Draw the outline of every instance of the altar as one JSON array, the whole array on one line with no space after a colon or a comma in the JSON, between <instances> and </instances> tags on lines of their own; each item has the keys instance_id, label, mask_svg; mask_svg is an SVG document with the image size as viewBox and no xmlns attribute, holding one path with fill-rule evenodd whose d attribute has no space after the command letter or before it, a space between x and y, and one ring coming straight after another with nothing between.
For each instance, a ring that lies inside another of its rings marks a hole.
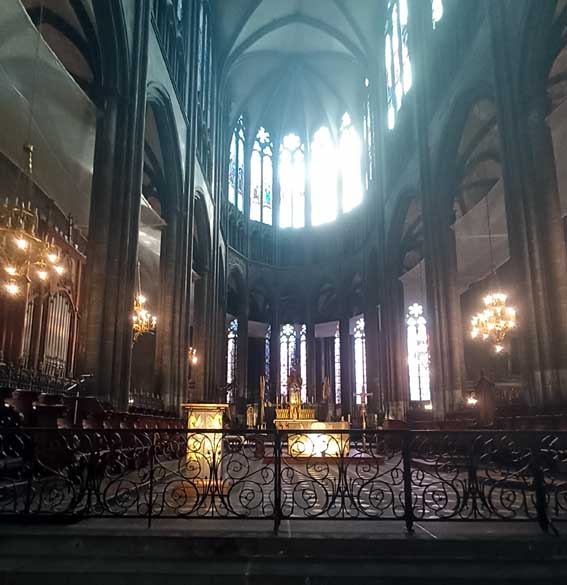
<instances>
[{"instance_id":1,"label":"altar","mask_svg":"<svg viewBox=\"0 0 567 585\"><path fill-rule=\"evenodd\" d=\"M288 379L288 387L289 405L285 407L280 406L276 408L276 416L274 423L277 431L308 431L303 433L299 432L290 432L287 436L287 449L289 457L298 458L309 458L344 457L348 456L350 447L349 436L350 423L346 421L332 422L321 422L315 418L315 407L311 405L302 405L301 400L301 380L293 372Z\"/></svg>"}]
</instances>

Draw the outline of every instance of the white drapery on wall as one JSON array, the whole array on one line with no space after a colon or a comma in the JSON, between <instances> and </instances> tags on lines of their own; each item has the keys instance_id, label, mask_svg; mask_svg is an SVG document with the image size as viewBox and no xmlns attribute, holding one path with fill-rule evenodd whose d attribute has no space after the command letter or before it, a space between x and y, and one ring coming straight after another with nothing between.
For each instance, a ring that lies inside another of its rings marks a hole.
<instances>
[{"instance_id":1,"label":"white drapery on wall","mask_svg":"<svg viewBox=\"0 0 567 585\"><path fill-rule=\"evenodd\" d=\"M555 163L562 218L567 216L567 101L563 101L551 114L548 119L551 130L555 156Z\"/></svg>"},{"instance_id":2,"label":"white drapery on wall","mask_svg":"<svg viewBox=\"0 0 567 585\"><path fill-rule=\"evenodd\" d=\"M503 265L510 257L503 181L500 179L487 195L467 213L453 224L456 242L457 262L457 283L458 289L461 294L472 284L482 280L491 273L492 268L496 269ZM490 240L492 240L492 256L493 266L491 266L491 249ZM490 230L491 236L489 238L488 215L490 219Z\"/></svg>"},{"instance_id":3,"label":"white drapery on wall","mask_svg":"<svg viewBox=\"0 0 567 585\"><path fill-rule=\"evenodd\" d=\"M426 308L426 291L425 268L425 260L422 259L417 265L400 277L400 281L402 282L404 295L404 308L406 311L408 307L415 303L416 303Z\"/></svg>"},{"instance_id":4,"label":"white drapery on wall","mask_svg":"<svg viewBox=\"0 0 567 585\"><path fill-rule=\"evenodd\" d=\"M58 204L64 213L73 215L77 226L86 228L88 222L96 127L96 110L94 105L70 75L43 39L39 41L39 60L36 65L37 30L19 0L2 0L0 11L0 110L2 114L2 130L0 134L0 152L20 168L27 169L23 149L24 144L29 141L35 146L34 167L34 180L41 189ZM32 102L34 114L30 137L26 136Z\"/></svg>"}]
</instances>

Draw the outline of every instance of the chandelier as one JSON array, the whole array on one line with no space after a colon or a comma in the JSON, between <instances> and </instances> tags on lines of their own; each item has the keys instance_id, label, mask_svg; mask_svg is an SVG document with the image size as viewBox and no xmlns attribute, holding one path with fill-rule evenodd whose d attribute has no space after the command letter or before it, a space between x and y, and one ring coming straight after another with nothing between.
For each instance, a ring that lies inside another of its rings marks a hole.
<instances>
[{"instance_id":1,"label":"chandelier","mask_svg":"<svg viewBox=\"0 0 567 585\"><path fill-rule=\"evenodd\" d=\"M53 242L39 236L39 215L37 209L33 209L30 202L25 203L17 199L12 203L8 198L0 208L0 286L9 297L16 297L33 280L46 283L52 280L57 280L65 273L65 267L60 263L61 255L59 249L54 246ZM31 177L33 169L33 145L25 145L25 149L28 154L29 179L31 185Z\"/></svg>"},{"instance_id":2,"label":"chandelier","mask_svg":"<svg viewBox=\"0 0 567 585\"><path fill-rule=\"evenodd\" d=\"M147 333L154 333L155 331L157 321L157 317L151 314L145 307L147 300L146 296L141 293L140 265L138 262L138 291L134 300L134 308L132 316L133 328L133 341L135 342L140 335Z\"/></svg>"},{"instance_id":3,"label":"chandelier","mask_svg":"<svg viewBox=\"0 0 567 585\"><path fill-rule=\"evenodd\" d=\"M494 350L497 354L501 353L504 349L503 342L508 333L515 328L517 324L515 308L506 305L507 295L502 292L491 293L484 297L483 301L484 305L484 310L474 315L471 320L471 337L474 339L480 338L484 341L489 341L493 344ZM490 275L498 278L495 266L488 194L485 198L487 227L489 243L489 249Z\"/></svg>"},{"instance_id":4,"label":"chandelier","mask_svg":"<svg viewBox=\"0 0 567 585\"><path fill-rule=\"evenodd\" d=\"M472 317L471 322L471 337L474 339L479 338L485 341L490 341L493 345L496 353L500 353L504 350L503 342L508 333L516 327L516 310L512 307L506 306L507 296L503 293L492 293L483 298L485 309Z\"/></svg>"}]
</instances>

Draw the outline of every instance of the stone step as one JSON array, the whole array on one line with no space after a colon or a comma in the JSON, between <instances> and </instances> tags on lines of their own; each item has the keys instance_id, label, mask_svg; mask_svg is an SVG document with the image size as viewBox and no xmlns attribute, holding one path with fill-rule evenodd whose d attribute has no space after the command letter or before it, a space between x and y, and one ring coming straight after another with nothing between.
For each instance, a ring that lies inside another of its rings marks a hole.
<instances>
[{"instance_id":1,"label":"stone step","mask_svg":"<svg viewBox=\"0 0 567 585\"><path fill-rule=\"evenodd\" d=\"M551 536L532 539L494 538L463 540L447 538L429 539L409 537L387 538L342 538L336 534L302 535L292 538L270 536L266 534L234 534L218 535L188 533L184 530L124 530L117 519L113 527L103 529L68 527L10 527L0 532L0 584L31 583L100 584L109 585L132 582L136 585L198 584L235 583L279 585L284 584L301 584L350 585L353 578L357 584L393 584L434 583L443 585L512 583L567 584L567 539ZM332 523L333 532L338 523Z\"/></svg>"}]
</instances>

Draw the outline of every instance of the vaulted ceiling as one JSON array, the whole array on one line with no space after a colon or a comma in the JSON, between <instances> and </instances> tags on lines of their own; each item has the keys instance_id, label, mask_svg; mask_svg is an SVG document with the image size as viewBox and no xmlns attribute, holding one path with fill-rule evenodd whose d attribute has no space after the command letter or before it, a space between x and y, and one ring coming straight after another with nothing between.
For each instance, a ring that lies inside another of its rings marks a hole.
<instances>
[{"instance_id":1,"label":"vaulted ceiling","mask_svg":"<svg viewBox=\"0 0 567 585\"><path fill-rule=\"evenodd\" d=\"M282 131L312 132L322 124L328 124L334 132L342 114L347 110L355 115L360 106L365 77L371 77L369 68L378 53L376 44L382 38L384 1L365 0L213 0L213 9L217 35L216 44L220 54L224 81L231 99L230 117L232 122L243 112L248 113L252 129L261 123L278 133Z\"/></svg>"}]
</instances>

